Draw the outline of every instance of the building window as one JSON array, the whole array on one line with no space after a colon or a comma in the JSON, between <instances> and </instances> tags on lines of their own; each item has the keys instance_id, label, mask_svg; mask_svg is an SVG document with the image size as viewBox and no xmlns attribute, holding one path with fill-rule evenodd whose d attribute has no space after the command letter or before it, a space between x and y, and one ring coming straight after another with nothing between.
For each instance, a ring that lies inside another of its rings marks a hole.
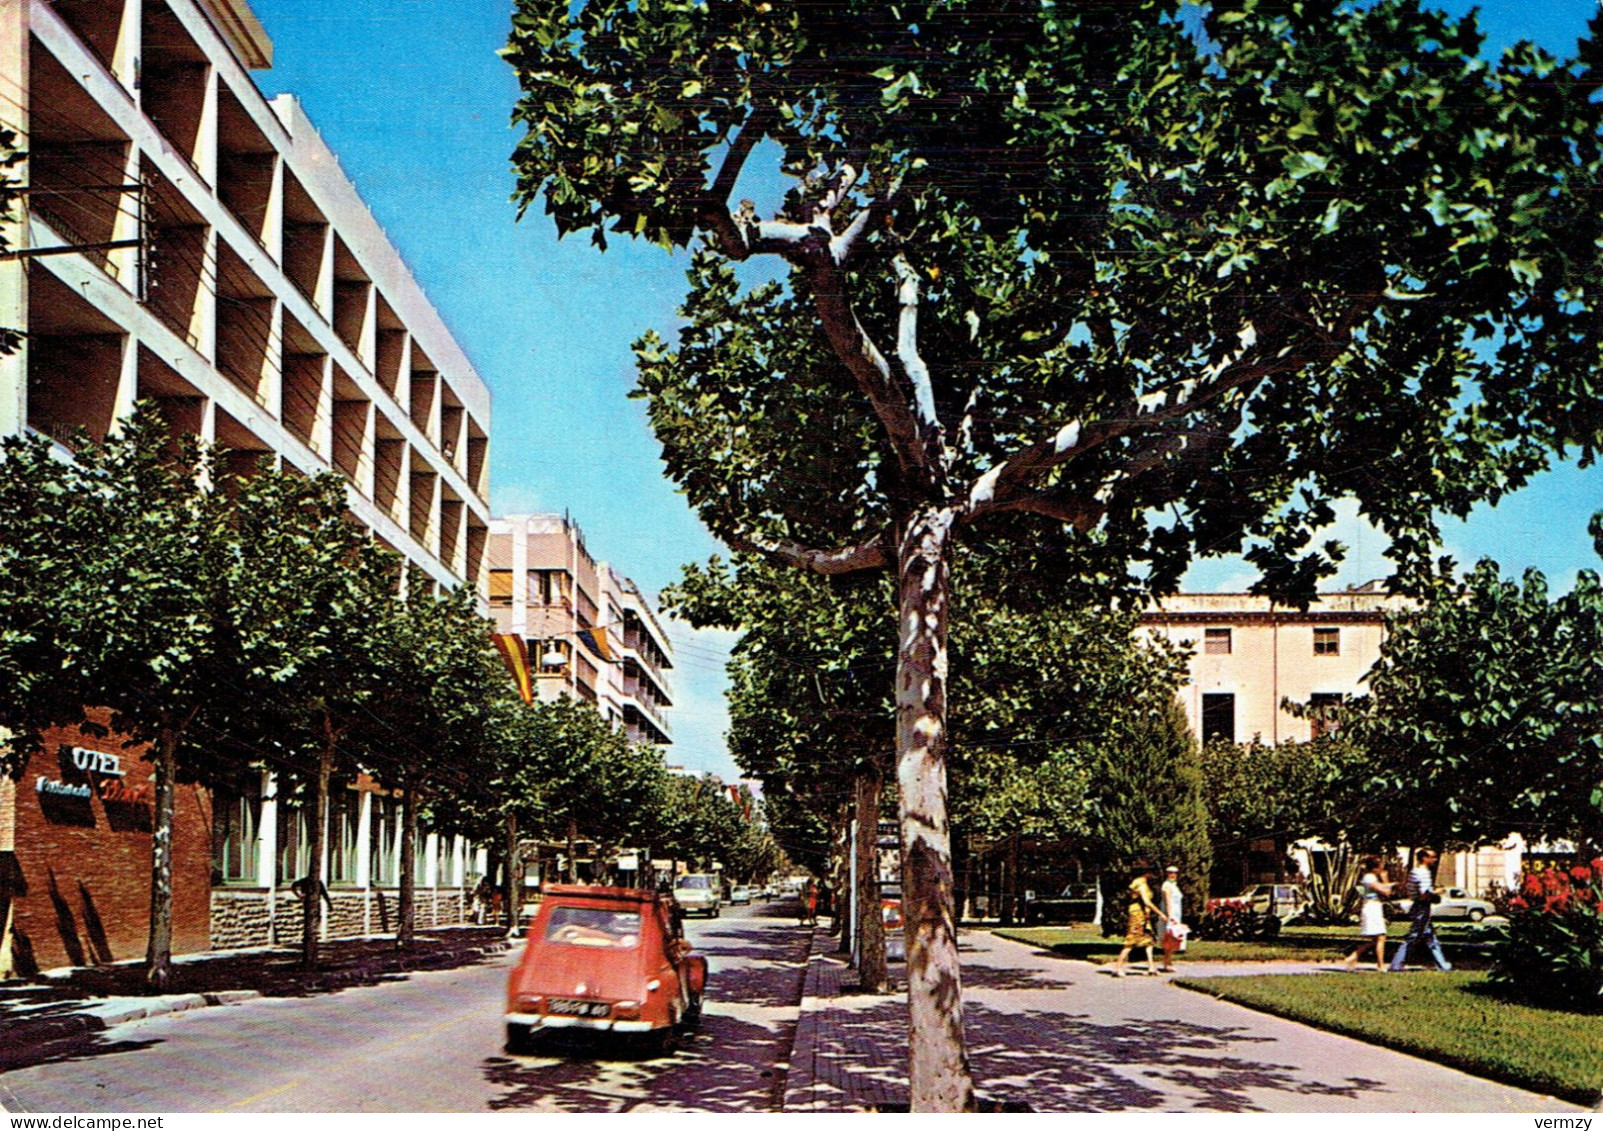
<instances>
[{"instance_id":1,"label":"building window","mask_svg":"<svg viewBox=\"0 0 1603 1131\"><path fill-rule=\"evenodd\" d=\"M1202 701L1202 738L1205 743L1217 739L1231 742L1235 742L1235 695L1231 693L1203 694Z\"/></svg>"},{"instance_id":2,"label":"building window","mask_svg":"<svg viewBox=\"0 0 1603 1131\"><path fill-rule=\"evenodd\" d=\"M1340 629L1335 627L1315 627L1313 631L1313 653L1317 656L1334 656L1340 654Z\"/></svg>"},{"instance_id":3,"label":"building window","mask_svg":"<svg viewBox=\"0 0 1603 1131\"><path fill-rule=\"evenodd\" d=\"M374 794L371 801L370 828L370 852L371 886L376 887L392 887L398 885L397 822L399 807L395 798Z\"/></svg>"},{"instance_id":4,"label":"building window","mask_svg":"<svg viewBox=\"0 0 1603 1131\"><path fill-rule=\"evenodd\" d=\"M1228 628L1206 628L1204 638L1204 654L1232 654L1232 630Z\"/></svg>"},{"instance_id":5,"label":"building window","mask_svg":"<svg viewBox=\"0 0 1603 1131\"><path fill-rule=\"evenodd\" d=\"M331 789L328 835L329 841L328 885L352 886L357 882L358 840L361 794L354 790L336 786Z\"/></svg>"},{"instance_id":6,"label":"building window","mask_svg":"<svg viewBox=\"0 0 1603 1131\"><path fill-rule=\"evenodd\" d=\"M254 884L257 880L261 799L258 792L237 792L221 789L213 794L213 884Z\"/></svg>"},{"instance_id":7,"label":"building window","mask_svg":"<svg viewBox=\"0 0 1603 1131\"><path fill-rule=\"evenodd\" d=\"M1339 721L1333 718L1321 717L1340 706L1344 699L1342 693L1314 693L1310 698L1310 707L1316 712L1310 720L1312 739L1316 740L1328 734L1334 734L1339 728Z\"/></svg>"},{"instance_id":8,"label":"building window","mask_svg":"<svg viewBox=\"0 0 1603 1131\"><path fill-rule=\"evenodd\" d=\"M304 806L298 802L285 799L281 796L278 808L278 853L276 869L276 882L280 885L286 885L304 877L309 872L307 826Z\"/></svg>"},{"instance_id":9,"label":"building window","mask_svg":"<svg viewBox=\"0 0 1603 1131\"><path fill-rule=\"evenodd\" d=\"M494 569L489 572L489 600L492 607L510 607L512 603L512 570L506 570Z\"/></svg>"}]
</instances>

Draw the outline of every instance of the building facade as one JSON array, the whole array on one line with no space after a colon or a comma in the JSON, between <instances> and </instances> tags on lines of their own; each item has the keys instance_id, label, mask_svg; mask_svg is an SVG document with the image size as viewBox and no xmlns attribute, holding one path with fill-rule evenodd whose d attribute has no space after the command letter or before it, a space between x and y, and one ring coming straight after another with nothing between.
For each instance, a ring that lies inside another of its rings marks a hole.
<instances>
[{"instance_id":1,"label":"building facade","mask_svg":"<svg viewBox=\"0 0 1603 1131\"><path fill-rule=\"evenodd\" d=\"M1363 678L1379 659L1386 632L1386 617L1409 607L1408 599L1389 595L1375 582L1346 591L1321 595L1304 611L1279 607L1265 597L1236 593L1180 594L1159 601L1140 618L1144 632L1190 650L1186 682L1179 692L1193 731L1203 741L1218 738L1241 743L1307 741L1317 737L1325 723L1317 717L1299 717L1286 710L1286 703L1331 707L1362 691ZM1438 866L1438 882L1482 896L1517 886L1522 869L1533 859L1568 859L1573 845L1529 845L1517 834L1500 844L1471 851L1444 851ZM1276 879L1284 862L1273 841L1255 843L1248 858L1259 862L1259 871L1242 877L1244 883ZM1310 854L1326 850L1320 841L1296 841L1290 854L1308 872ZM1400 856L1414 846L1396 846Z\"/></svg>"},{"instance_id":2,"label":"building facade","mask_svg":"<svg viewBox=\"0 0 1603 1131\"><path fill-rule=\"evenodd\" d=\"M0 5L0 123L18 136L22 206L5 233L13 254L0 259L0 325L26 331L20 350L0 360L0 434L44 434L68 457L79 429L100 440L143 398L157 401L170 424L227 448L233 468L250 469L262 458L304 473L336 471L347 479L350 515L439 586L484 588L488 525L489 392L293 97L265 98L250 73L271 65L272 43L244 0L10 0ZM59 733L18 785L0 789L0 848L9 947L34 967L139 954L148 904L149 822L145 764L117 741ZM178 949L261 943L299 936L298 909L279 887L306 873L304 823L267 773L213 795L197 790L180 805ZM328 934L384 927L394 871L393 801L360 781L338 792ZM422 872L440 887L420 899L423 923L460 914L465 848L426 837Z\"/></svg>"},{"instance_id":3,"label":"building facade","mask_svg":"<svg viewBox=\"0 0 1603 1131\"><path fill-rule=\"evenodd\" d=\"M491 520L488 581L491 612L499 630L524 641L540 698L548 701L562 696L592 702L605 719L625 729L631 741L667 746L672 742L668 713L672 706L672 690L667 674L673 666L672 646L649 601L631 580L589 555L581 529L563 514L512 515Z\"/></svg>"},{"instance_id":4,"label":"building facade","mask_svg":"<svg viewBox=\"0 0 1603 1131\"><path fill-rule=\"evenodd\" d=\"M1363 677L1379 657L1387 613L1406 607L1404 601L1368 585L1356 590L1322 595L1304 611L1276 606L1269 598L1237 593L1185 594L1165 598L1141 616L1143 630L1189 650L1188 678L1180 693L1192 730L1204 741L1219 738L1236 742L1308 741L1321 723L1289 713L1284 704L1335 705L1358 692Z\"/></svg>"}]
</instances>

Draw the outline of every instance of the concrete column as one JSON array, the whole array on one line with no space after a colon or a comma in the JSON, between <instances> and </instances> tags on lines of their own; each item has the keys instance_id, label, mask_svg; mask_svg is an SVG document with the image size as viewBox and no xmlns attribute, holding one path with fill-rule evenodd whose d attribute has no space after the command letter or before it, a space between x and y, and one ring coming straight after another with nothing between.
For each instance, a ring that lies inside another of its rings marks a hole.
<instances>
[{"instance_id":1,"label":"concrete column","mask_svg":"<svg viewBox=\"0 0 1603 1131\"><path fill-rule=\"evenodd\" d=\"M124 0L112 63L113 74L129 93L137 105L139 101L139 62L142 51L142 18L145 0Z\"/></svg>"},{"instance_id":2,"label":"concrete column","mask_svg":"<svg viewBox=\"0 0 1603 1131\"><path fill-rule=\"evenodd\" d=\"M201 117L194 160L196 170L209 186L215 189L218 178L219 139L218 134L219 112L219 77L215 68L208 65Z\"/></svg>"},{"instance_id":3,"label":"concrete column","mask_svg":"<svg viewBox=\"0 0 1603 1131\"><path fill-rule=\"evenodd\" d=\"M281 156L274 154L272 178L266 215L262 231L262 242L273 261L282 267L284 226L283 208L285 195L284 162Z\"/></svg>"},{"instance_id":4,"label":"concrete column","mask_svg":"<svg viewBox=\"0 0 1603 1131\"><path fill-rule=\"evenodd\" d=\"M0 82L5 86L9 103L0 114L0 123L17 134L17 145L25 145L30 126L29 7L29 0L0 0ZM19 434L27 427L27 343L25 338L17 350L0 358L0 436ZM28 323L28 296L26 271L22 260L0 262L0 328L25 329ZM28 247L26 198L14 202L13 215L0 222L0 233L12 248ZM26 161L11 170L11 177L24 185L30 179Z\"/></svg>"},{"instance_id":5,"label":"concrete column","mask_svg":"<svg viewBox=\"0 0 1603 1131\"><path fill-rule=\"evenodd\" d=\"M278 792L276 779L272 771L263 771L261 789L262 801L258 837L258 858L257 873L258 881L266 890L266 900L269 922L267 942L274 942L274 924L276 920L276 862L278 847Z\"/></svg>"},{"instance_id":6,"label":"concrete column","mask_svg":"<svg viewBox=\"0 0 1603 1131\"><path fill-rule=\"evenodd\" d=\"M371 934L372 892L371 826L372 816L372 793L364 789L359 796L356 869L355 878L356 885L363 890L363 934Z\"/></svg>"}]
</instances>

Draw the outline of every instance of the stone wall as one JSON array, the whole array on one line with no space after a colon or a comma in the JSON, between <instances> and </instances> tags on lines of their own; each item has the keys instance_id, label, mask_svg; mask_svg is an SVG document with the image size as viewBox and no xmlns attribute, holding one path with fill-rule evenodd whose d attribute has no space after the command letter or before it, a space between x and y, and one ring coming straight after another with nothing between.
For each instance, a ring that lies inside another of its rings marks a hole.
<instances>
[{"instance_id":1,"label":"stone wall","mask_svg":"<svg viewBox=\"0 0 1603 1131\"><path fill-rule=\"evenodd\" d=\"M301 904L288 887L276 891L274 912L269 916L266 890L215 888L212 894L212 948L217 950L266 945L297 946L301 938ZM332 889L323 938L332 939L395 932L398 921L399 893L395 888L369 891ZM416 928L467 923L471 900L457 889L419 889L416 894Z\"/></svg>"}]
</instances>

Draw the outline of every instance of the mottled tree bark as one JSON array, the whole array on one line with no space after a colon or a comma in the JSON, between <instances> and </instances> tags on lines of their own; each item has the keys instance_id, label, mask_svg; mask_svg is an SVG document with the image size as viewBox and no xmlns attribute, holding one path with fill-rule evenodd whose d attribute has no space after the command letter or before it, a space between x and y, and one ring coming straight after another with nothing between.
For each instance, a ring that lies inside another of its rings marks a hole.
<instances>
[{"instance_id":1,"label":"mottled tree bark","mask_svg":"<svg viewBox=\"0 0 1603 1131\"><path fill-rule=\"evenodd\" d=\"M952 513L944 508L916 511L900 537L898 551L899 632L896 694L898 771L904 879L904 900L909 1008L909 1074L912 1112L962 1112L974 1108L973 1087L963 1031L960 968L954 917L949 825L947 820L946 725L947 644L950 588L949 553Z\"/></svg>"},{"instance_id":2,"label":"mottled tree bark","mask_svg":"<svg viewBox=\"0 0 1603 1131\"><path fill-rule=\"evenodd\" d=\"M320 755L309 807L308 860L304 875L306 882L301 899L303 917L301 966L309 968L314 967L318 960L321 896L326 882L323 861L328 815L328 798L334 758L334 734L325 724L325 745Z\"/></svg>"},{"instance_id":3,"label":"mottled tree bark","mask_svg":"<svg viewBox=\"0 0 1603 1131\"><path fill-rule=\"evenodd\" d=\"M152 763L153 795L152 859L149 925L145 977L146 984L157 990L165 990L171 984L172 972L171 960L173 931L172 851L176 784L177 749L181 733L176 727L164 726L159 730Z\"/></svg>"},{"instance_id":4,"label":"mottled tree bark","mask_svg":"<svg viewBox=\"0 0 1603 1131\"><path fill-rule=\"evenodd\" d=\"M398 949L410 949L414 942L416 914L416 846L419 806L418 790L410 785L403 793L403 820L402 824L398 920L396 944Z\"/></svg>"},{"instance_id":5,"label":"mottled tree bark","mask_svg":"<svg viewBox=\"0 0 1603 1131\"><path fill-rule=\"evenodd\" d=\"M859 982L861 993L887 993L889 983L884 926L880 905L877 858L878 818L883 781L878 768L858 773L855 784L857 868L856 883L858 911L857 933Z\"/></svg>"},{"instance_id":6,"label":"mottled tree bark","mask_svg":"<svg viewBox=\"0 0 1603 1131\"><path fill-rule=\"evenodd\" d=\"M504 903L509 931L516 929L520 921L523 880L517 817L515 813L508 813L506 819L506 864L504 870Z\"/></svg>"}]
</instances>

